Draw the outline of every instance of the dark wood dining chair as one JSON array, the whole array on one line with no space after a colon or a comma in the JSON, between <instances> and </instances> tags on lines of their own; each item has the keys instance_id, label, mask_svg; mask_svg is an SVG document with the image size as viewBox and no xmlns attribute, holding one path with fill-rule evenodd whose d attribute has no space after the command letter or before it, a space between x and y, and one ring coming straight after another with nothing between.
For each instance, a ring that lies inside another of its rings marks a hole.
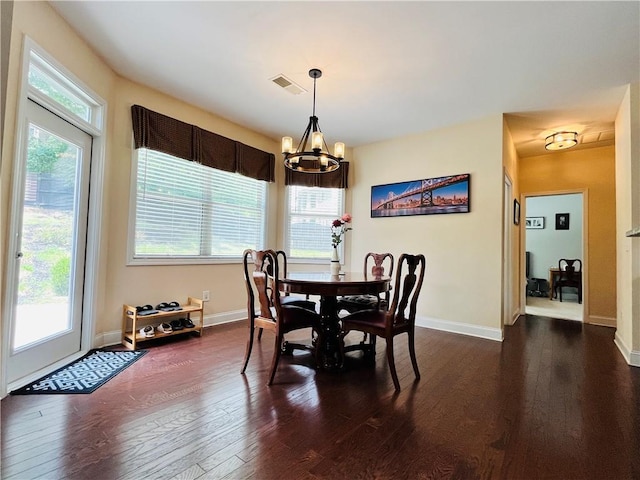
<instances>
[{"instance_id":1,"label":"dark wood dining chair","mask_svg":"<svg viewBox=\"0 0 640 480\"><path fill-rule=\"evenodd\" d=\"M283 305L294 305L309 309L316 312L316 304L314 301L310 300L308 295L304 298L286 293L282 295L280 300ZM278 262L280 278L287 277L288 271L287 257L285 252L282 250L277 250L276 254Z\"/></svg>"},{"instance_id":2,"label":"dark wood dining chair","mask_svg":"<svg viewBox=\"0 0 640 480\"><path fill-rule=\"evenodd\" d=\"M350 313L354 313L359 310L376 309L387 309L389 302L390 292L386 291L382 299L379 295L351 295L338 298L338 311L345 310ZM380 277L385 275L392 276L394 267L394 256L390 253L376 253L370 252L365 255L364 262L364 276ZM371 264L371 270L369 270L369 264Z\"/></svg>"},{"instance_id":3,"label":"dark wood dining chair","mask_svg":"<svg viewBox=\"0 0 640 480\"><path fill-rule=\"evenodd\" d=\"M407 333L409 352L416 379L421 379L415 353L415 318L418 298L421 290L424 277L426 260L423 254L416 255L402 254L398 261L397 270L394 287L393 301L387 310L376 309L361 310L342 318L341 340L340 345L344 349L344 337L351 331L355 330L367 333L371 336L380 336L386 340L386 354L391 374L396 391L400 391L400 387L395 366L394 349L394 338L403 333Z\"/></svg>"},{"instance_id":4,"label":"dark wood dining chair","mask_svg":"<svg viewBox=\"0 0 640 480\"><path fill-rule=\"evenodd\" d=\"M243 254L243 261L244 275L247 293L247 311L249 323L249 338L247 342L245 357L241 371L243 375L247 367L252 350L255 330L260 329L259 340L263 329L273 332L275 336L274 352L267 385L272 385L280 358L282 352L291 352L295 349L314 350L314 346L288 342L285 341L285 335L293 331L308 328L317 334L321 318L316 312L296 305L283 305L281 301L282 296L279 291L279 278L278 258L276 252L272 250L247 250ZM256 297L258 301L259 309L256 313Z\"/></svg>"},{"instance_id":5,"label":"dark wood dining chair","mask_svg":"<svg viewBox=\"0 0 640 480\"><path fill-rule=\"evenodd\" d=\"M560 259L558 265L558 279L554 281L554 290L561 303L563 301L562 296L563 288L570 287L577 289L578 303L582 304L582 263L580 259Z\"/></svg>"}]
</instances>

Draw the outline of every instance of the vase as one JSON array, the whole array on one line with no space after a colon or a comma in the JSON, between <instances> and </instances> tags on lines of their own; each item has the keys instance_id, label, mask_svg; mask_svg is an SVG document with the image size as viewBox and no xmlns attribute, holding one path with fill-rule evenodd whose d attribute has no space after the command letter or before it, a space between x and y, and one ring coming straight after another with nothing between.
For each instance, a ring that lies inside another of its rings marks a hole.
<instances>
[{"instance_id":1,"label":"vase","mask_svg":"<svg viewBox=\"0 0 640 480\"><path fill-rule=\"evenodd\" d=\"M341 268L338 252L336 247L333 247L332 255L331 258L330 269L331 275L339 275L340 271L340 266Z\"/></svg>"}]
</instances>

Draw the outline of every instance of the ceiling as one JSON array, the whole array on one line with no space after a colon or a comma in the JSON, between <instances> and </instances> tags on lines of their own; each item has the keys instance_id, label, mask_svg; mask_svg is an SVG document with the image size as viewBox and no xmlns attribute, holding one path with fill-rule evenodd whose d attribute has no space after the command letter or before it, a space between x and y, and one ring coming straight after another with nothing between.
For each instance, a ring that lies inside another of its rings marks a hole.
<instances>
[{"instance_id":1,"label":"ceiling","mask_svg":"<svg viewBox=\"0 0 640 480\"><path fill-rule=\"evenodd\" d=\"M583 141L577 148L613 144L614 119L628 83L640 82L640 2L585 1L553 2L468 2L388 1L353 2L87 1L54 1L50 3L118 74L152 87L276 139L289 134L297 143L312 113L313 81L308 75L309 68L321 68L323 75L317 82L317 113L328 144L340 140L353 147L470 121L505 112L520 157L544 154L544 138L553 131L576 130ZM309 92L294 96L270 80L281 73Z\"/></svg>"}]
</instances>

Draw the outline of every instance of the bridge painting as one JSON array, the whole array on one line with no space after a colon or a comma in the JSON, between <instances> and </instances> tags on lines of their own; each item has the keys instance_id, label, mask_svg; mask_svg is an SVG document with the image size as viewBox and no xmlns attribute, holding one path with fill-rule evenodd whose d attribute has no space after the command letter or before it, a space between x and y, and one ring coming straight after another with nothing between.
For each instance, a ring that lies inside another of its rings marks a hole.
<instances>
[{"instance_id":1,"label":"bridge painting","mask_svg":"<svg viewBox=\"0 0 640 480\"><path fill-rule=\"evenodd\" d=\"M470 211L470 174L456 175L382 185L372 186L371 191L371 217L378 217L459 213L466 213Z\"/></svg>"}]
</instances>

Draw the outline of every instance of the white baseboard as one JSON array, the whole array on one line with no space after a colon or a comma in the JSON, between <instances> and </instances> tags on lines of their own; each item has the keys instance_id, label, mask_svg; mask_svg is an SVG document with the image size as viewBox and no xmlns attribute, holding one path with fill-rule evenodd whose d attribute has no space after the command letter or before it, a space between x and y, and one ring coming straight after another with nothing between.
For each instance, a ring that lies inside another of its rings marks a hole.
<instances>
[{"instance_id":1,"label":"white baseboard","mask_svg":"<svg viewBox=\"0 0 640 480\"><path fill-rule=\"evenodd\" d=\"M610 327L617 327L617 321L615 317L606 317L591 315L589 315L588 319L588 323L594 325Z\"/></svg>"},{"instance_id":2,"label":"white baseboard","mask_svg":"<svg viewBox=\"0 0 640 480\"><path fill-rule=\"evenodd\" d=\"M97 334L94 338L93 348L99 348L112 345L120 344L122 340L122 330L117 330L115 331L105 332L101 334Z\"/></svg>"},{"instance_id":3,"label":"white baseboard","mask_svg":"<svg viewBox=\"0 0 640 480\"><path fill-rule=\"evenodd\" d=\"M640 351L635 351L630 349L626 344L620 337L616 331L614 339L614 344L615 344L625 360L630 366L640 367Z\"/></svg>"},{"instance_id":4,"label":"white baseboard","mask_svg":"<svg viewBox=\"0 0 640 480\"><path fill-rule=\"evenodd\" d=\"M239 310L210 315L206 315L204 318L204 327L234 322L247 319L247 309Z\"/></svg>"},{"instance_id":5,"label":"white baseboard","mask_svg":"<svg viewBox=\"0 0 640 480\"><path fill-rule=\"evenodd\" d=\"M420 317L416 319L416 326L465 335L497 341L503 341L503 331L499 329L443 320L427 317ZM246 310L239 310L204 316L204 327L208 327L212 326L240 321L247 318ZM118 330L103 333L105 334L96 335L94 342L94 348L98 348L103 346L114 345L121 343L122 332Z\"/></svg>"},{"instance_id":6,"label":"white baseboard","mask_svg":"<svg viewBox=\"0 0 640 480\"><path fill-rule=\"evenodd\" d=\"M614 342L623 356L627 363L632 366L640 367L640 351L635 351L630 349L622 339L621 339L616 332Z\"/></svg>"},{"instance_id":7,"label":"white baseboard","mask_svg":"<svg viewBox=\"0 0 640 480\"><path fill-rule=\"evenodd\" d=\"M416 318L416 326L460 334L482 338L501 342L503 339L503 330L496 328L486 327L438 319L427 317Z\"/></svg>"},{"instance_id":8,"label":"white baseboard","mask_svg":"<svg viewBox=\"0 0 640 480\"><path fill-rule=\"evenodd\" d=\"M630 356L629 365L637 367L640 367L640 351L631 351Z\"/></svg>"}]
</instances>

